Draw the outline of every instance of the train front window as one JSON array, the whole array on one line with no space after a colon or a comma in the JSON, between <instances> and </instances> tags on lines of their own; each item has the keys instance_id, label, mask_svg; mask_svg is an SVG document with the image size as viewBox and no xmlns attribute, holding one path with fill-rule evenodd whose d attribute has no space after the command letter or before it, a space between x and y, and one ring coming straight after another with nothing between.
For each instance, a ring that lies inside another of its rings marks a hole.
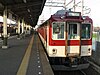
<instances>
[{"instance_id":1,"label":"train front window","mask_svg":"<svg viewBox=\"0 0 100 75\"><path fill-rule=\"evenodd\" d=\"M89 24L82 24L82 28L81 37L83 39L89 39L90 37L91 25Z\"/></svg>"},{"instance_id":2,"label":"train front window","mask_svg":"<svg viewBox=\"0 0 100 75\"><path fill-rule=\"evenodd\" d=\"M53 31L52 36L53 40L62 39L60 40L64 39L64 22L53 22L52 27L52 33Z\"/></svg>"},{"instance_id":3,"label":"train front window","mask_svg":"<svg viewBox=\"0 0 100 75\"><path fill-rule=\"evenodd\" d=\"M76 39L77 37L77 24L73 23L71 24L69 24L69 30L68 28L69 31L68 36L69 34L69 39Z\"/></svg>"}]
</instances>

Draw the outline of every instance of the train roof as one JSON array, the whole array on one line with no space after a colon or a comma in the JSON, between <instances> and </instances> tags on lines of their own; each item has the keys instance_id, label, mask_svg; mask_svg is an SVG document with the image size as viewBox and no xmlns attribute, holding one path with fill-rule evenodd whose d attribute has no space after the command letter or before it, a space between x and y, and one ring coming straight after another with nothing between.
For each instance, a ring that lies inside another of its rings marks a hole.
<instances>
[{"instance_id":1,"label":"train roof","mask_svg":"<svg viewBox=\"0 0 100 75\"><path fill-rule=\"evenodd\" d=\"M59 15L66 14L67 11L68 13L68 10L59 10L54 14L52 15Z\"/></svg>"},{"instance_id":2,"label":"train roof","mask_svg":"<svg viewBox=\"0 0 100 75\"><path fill-rule=\"evenodd\" d=\"M63 21L65 20L66 22L68 19L71 19L73 17L74 20L76 19L78 21L79 19L82 20L81 12L75 12L70 10L59 10L55 14L51 15L51 17L49 18L49 20L61 21L62 19ZM75 19L74 18L75 18Z\"/></svg>"},{"instance_id":3,"label":"train roof","mask_svg":"<svg viewBox=\"0 0 100 75\"><path fill-rule=\"evenodd\" d=\"M89 22L93 23L93 20L88 16L82 16L83 19L86 23L86 21Z\"/></svg>"},{"instance_id":4,"label":"train roof","mask_svg":"<svg viewBox=\"0 0 100 75\"><path fill-rule=\"evenodd\" d=\"M80 12L76 12L69 10L59 10L54 14L52 15L63 15L67 13L82 13Z\"/></svg>"},{"instance_id":5,"label":"train roof","mask_svg":"<svg viewBox=\"0 0 100 75\"><path fill-rule=\"evenodd\" d=\"M48 22L48 20L62 21L61 20L65 20L65 21L68 20L67 18L71 19L72 17L75 17L75 19L74 19L75 21L80 21L80 22L83 22L83 20L88 20L92 22L92 19L89 16L81 16L81 12L75 12L70 10L59 10L56 13L52 15L51 16L50 18L47 20L44 23L40 25L40 28L41 26L47 25ZM66 18L66 17L68 17Z\"/></svg>"}]
</instances>

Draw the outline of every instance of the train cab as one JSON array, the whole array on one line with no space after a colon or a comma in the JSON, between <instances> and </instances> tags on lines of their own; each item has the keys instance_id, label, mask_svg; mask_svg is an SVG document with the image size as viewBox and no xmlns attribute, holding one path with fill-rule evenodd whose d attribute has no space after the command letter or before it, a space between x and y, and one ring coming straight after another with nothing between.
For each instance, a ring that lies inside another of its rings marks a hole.
<instances>
[{"instance_id":1,"label":"train cab","mask_svg":"<svg viewBox=\"0 0 100 75\"><path fill-rule=\"evenodd\" d=\"M83 59L86 57L91 56L92 48L92 19L87 16L81 16L81 12L66 11L62 10L64 11L59 11L53 15L51 15L51 17L44 23L38 28L38 32L41 39L43 43L46 50L47 54L51 61L52 58L54 60L50 62L53 62L53 64L56 64L56 61L58 65L58 60L60 64L65 64L67 61L67 64L76 64L78 65L82 63L80 61L84 62L83 61ZM83 68L86 68L90 65L86 64ZM83 67L79 68L82 69L82 68Z\"/></svg>"}]
</instances>

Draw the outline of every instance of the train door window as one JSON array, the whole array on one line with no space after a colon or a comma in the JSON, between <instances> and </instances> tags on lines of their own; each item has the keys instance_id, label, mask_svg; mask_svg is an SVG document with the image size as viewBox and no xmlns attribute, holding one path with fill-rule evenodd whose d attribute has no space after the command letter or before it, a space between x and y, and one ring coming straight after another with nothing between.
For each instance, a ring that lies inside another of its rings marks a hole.
<instances>
[{"instance_id":1,"label":"train door window","mask_svg":"<svg viewBox=\"0 0 100 75\"><path fill-rule=\"evenodd\" d=\"M52 36L53 40L62 39L60 40L64 39L64 22L53 22L52 27L52 33L53 31Z\"/></svg>"},{"instance_id":2,"label":"train door window","mask_svg":"<svg viewBox=\"0 0 100 75\"><path fill-rule=\"evenodd\" d=\"M78 28L77 25L78 27L77 23L73 23L71 24L67 24L69 25L69 29L67 30L69 30L68 33L69 39L76 39L78 34L77 29Z\"/></svg>"},{"instance_id":3,"label":"train door window","mask_svg":"<svg viewBox=\"0 0 100 75\"><path fill-rule=\"evenodd\" d=\"M91 25L89 24L82 24L82 25L81 38L84 39L89 39L90 37Z\"/></svg>"}]
</instances>

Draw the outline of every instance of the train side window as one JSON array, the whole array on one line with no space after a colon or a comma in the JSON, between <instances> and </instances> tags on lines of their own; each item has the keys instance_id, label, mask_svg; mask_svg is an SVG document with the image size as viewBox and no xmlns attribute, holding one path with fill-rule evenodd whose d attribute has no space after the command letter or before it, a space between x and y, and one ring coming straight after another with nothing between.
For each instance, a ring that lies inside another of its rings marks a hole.
<instances>
[{"instance_id":1,"label":"train side window","mask_svg":"<svg viewBox=\"0 0 100 75\"><path fill-rule=\"evenodd\" d=\"M82 24L82 30L81 35L82 33L81 38L84 39L89 39L90 37L91 25L89 24Z\"/></svg>"},{"instance_id":2,"label":"train side window","mask_svg":"<svg viewBox=\"0 0 100 75\"><path fill-rule=\"evenodd\" d=\"M64 22L53 22L52 27L52 33L53 31L52 36L53 40L57 40L58 38L59 40L62 39L60 40L64 39Z\"/></svg>"}]
</instances>

